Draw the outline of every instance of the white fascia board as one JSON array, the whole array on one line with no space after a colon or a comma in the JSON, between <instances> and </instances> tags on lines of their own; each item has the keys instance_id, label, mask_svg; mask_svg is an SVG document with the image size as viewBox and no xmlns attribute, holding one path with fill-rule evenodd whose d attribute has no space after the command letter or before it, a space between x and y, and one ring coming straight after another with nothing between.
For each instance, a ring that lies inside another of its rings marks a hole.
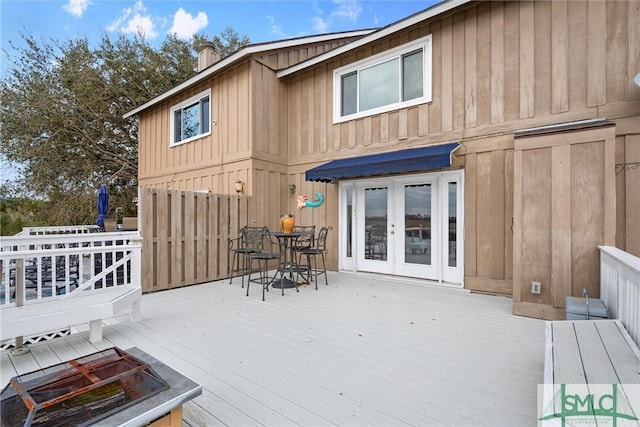
<instances>
[{"instance_id":1,"label":"white fascia board","mask_svg":"<svg viewBox=\"0 0 640 427\"><path fill-rule=\"evenodd\" d=\"M127 118L137 114L170 97L184 90L206 78L220 70L246 57L260 52L285 48L292 47L299 45L327 41L349 37L354 37L365 36L375 31L370 29L366 30L351 31L290 39L281 41L261 43L250 45L240 50L234 54L214 64L186 81L154 98L142 105L124 114L123 118Z\"/></svg>"},{"instance_id":2,"label":"white fascia board","mask_svg":"<svg viewBox=\"0 0 640 427\"><path fill-rule=\"evenodd\" d=\"M425 10L395 23L389 25L362 38L293 66L282 70L276 73L277 78L282 78L352 50L370 43L421 22L470 2L472 0L446 0Z\"/></svg>"}]
</instances>

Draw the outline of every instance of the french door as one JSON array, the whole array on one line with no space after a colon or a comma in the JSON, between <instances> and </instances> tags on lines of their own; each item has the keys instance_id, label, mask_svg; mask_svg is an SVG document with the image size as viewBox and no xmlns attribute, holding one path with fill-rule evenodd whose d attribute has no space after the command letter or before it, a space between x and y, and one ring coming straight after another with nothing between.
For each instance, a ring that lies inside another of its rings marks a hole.
<instances>
[{"instance_id":1,"label":"french door","mask_svg":"<svg viewBox=\"0 0 640 427\"><path fill-rule=\"evenodd\" d=\"M340 240L340 270L362 271L420 278L462 285L463 271L462 256L463 204L462 184L463 170L446 172L344 182L340 184L340 211L341 229L346 231Z\"/></svg>"}]
</instances>

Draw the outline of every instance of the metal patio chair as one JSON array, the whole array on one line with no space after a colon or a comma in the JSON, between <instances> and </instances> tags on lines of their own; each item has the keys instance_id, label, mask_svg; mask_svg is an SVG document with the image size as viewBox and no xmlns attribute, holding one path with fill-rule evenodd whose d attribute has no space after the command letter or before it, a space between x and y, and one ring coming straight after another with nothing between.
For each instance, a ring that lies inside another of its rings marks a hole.
<instances>
[{"instance_id":1,"label":"metal patio chair","mask_svg":"<svg viewBox=\"0 0 640 427\"><path fill-rule=\"evenodd\" d=\"M229 245L229 252L233 254L232 258L230 284L232 284L233 279L239 273L242 277L242 287L244 287L244 276L248 273L249 267L249 255L262 251L263 237L266 227L253 227L245 226L240 229L240 236L234 239L228 239Z\"/></svg>"},{"instance_id":2,"label":"metal patio chair","mask_svg":"<svg viewBox=\"0 0 640 427\"><path fill-rule=\"evenodd\" d=\"M325 253L326 251L326 243L328 232L333 228L330 226L323 226L320 230L316 239L315 240L315 245L299 251L298 266L300 274L304 277L305 273L309 282L315 282L315 288L317 291L317 279L319 275L324 274L325 278L325 285L328 285L328 281L326 271ZM318 258L320 258L322 265L320 268L318 264ZM303 256L306 260L306 264L301 263Z\"/></svg>"},{"instance_id":3,"label":"metal patio chair","mask_svg":"<svg viewBox=\"0 0 640 427\"><path fill-rule=\"evenodd\" d=\"M294 263L296 271L299 277L301 276L299 270L297 263L299 256L300 252L305 249L312 248L315 244L315 235L316 225L305 226L301 225L296 225L292 231L302 233L295 241L291 248L292 253L291 258Z\"/></svg>"},{"instance_id":4,"label":"metal patio chair","mask_svg":"<svg viewBox=\"0 0 640 427\"><path fill-rule=\"evenodd\" d=\"M261 251L253 252L248 254L248 268L247 289L246 296L249 296L250 283L259 283L262 287L262 301L265 301L265 292L268 292L268 288L276 281L283 257L283 249L278 240L273 237L267 227L264 227L262 233ZM278 267L276 273L272 276L269 275L269 262L277 261ZM253 267L255 262L257 262L258 270L257 268L258 275L257 279L253 277L254 272Z\"/></svg>"}]
</instances>

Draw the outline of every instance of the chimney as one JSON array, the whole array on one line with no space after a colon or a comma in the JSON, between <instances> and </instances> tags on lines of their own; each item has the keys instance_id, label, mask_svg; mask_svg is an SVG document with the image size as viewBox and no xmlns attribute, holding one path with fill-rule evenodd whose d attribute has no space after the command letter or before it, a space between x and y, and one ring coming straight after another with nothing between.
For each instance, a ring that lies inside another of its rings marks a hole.
<instances>
[{"instance_id":1,"label":"chimney","mask_svg":"<svg viewBox=\"0 0 640 427\"><path fill-rule=\"evenodd\" d=\"M213 42L205 42L202 49L198 55L198 63L197 72L200 72L206 68L220 60L220 56L215 50L215 46Z\"/></svg>"}]
</instances>

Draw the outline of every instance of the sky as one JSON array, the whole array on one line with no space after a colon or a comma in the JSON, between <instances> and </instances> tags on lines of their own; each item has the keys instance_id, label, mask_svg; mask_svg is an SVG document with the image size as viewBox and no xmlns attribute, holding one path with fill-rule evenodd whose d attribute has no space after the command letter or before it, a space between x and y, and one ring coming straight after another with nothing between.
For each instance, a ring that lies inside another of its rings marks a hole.
<instances>
[{"instance_id":1,"label":"sky","mask_svg":"<svg viewBox=\"0 0 640 427\"><path fill-rule=\"evenodd\" d=\"M20 33L30 34L38 40L69 40L79 37L87 37L91 43L98 43L103 34L113 35L143 33L150 43L160 43L170 33L186 39L199 32L212 36L218 35L229 26L239 34L248 36L252 43L272 41L308 35L383 27L427 8L438 1L434 0L247 0L186 0L180 1L154 0L0 0L0 21L2 52L2 73L10 67L5 52L11 52L10 42L21 43Z\"/></svg>"},{"instance_id":2,"label":"sky","mask_svg":"<svg viewBox=\"0 0 640 427\"><path fill-rule=\"evenodd\" d=\"M37 40L49 44L51 40L66 41L81 37L87 38L92 46L99 43L104 34L115 38L122 34L132 36L141 32L152 45L159 46L167 35L174 34L179 38L188 39L194 34L201 33L214 37L229 26L242 36L248 36L252 44L318 34L384 27L430 7L440 0L210 0L184 0L180 1L162 0L0 0L0 75L5 76L12 66L11 60L18 57L11 45L25 46L21 34L33 36ZM0 179L12 179L18 172L14 166L4 162L0 152Z\"/></svg>"}]
</instances>

